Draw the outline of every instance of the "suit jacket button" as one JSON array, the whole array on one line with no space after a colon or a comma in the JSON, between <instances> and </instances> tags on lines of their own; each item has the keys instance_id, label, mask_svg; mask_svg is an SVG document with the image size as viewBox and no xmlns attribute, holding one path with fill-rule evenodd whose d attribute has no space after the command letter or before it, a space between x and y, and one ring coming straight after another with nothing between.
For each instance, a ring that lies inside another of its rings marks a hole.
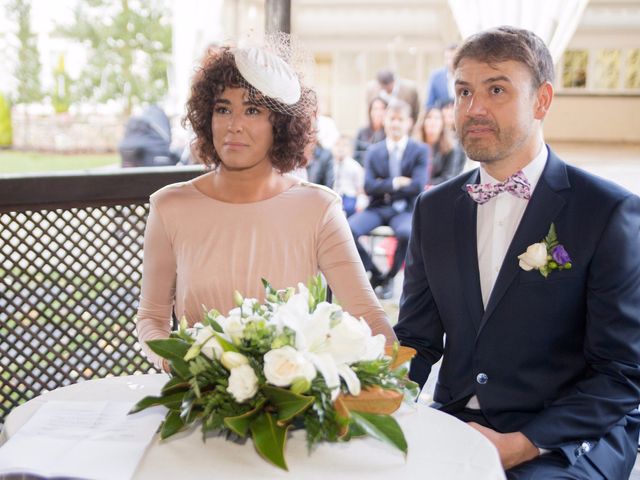
<instances>
[{"instance_id":1,"label":"suit jacket button","mask_svg":"<svg viewBox=\"0 0 640 480\"><path fill-rule=\"evenodd\" d=\"M488 376L484 373L479 373L476 378L477 383L482 384L486 384L488 381Z\"/></svg>"}]
</instances>

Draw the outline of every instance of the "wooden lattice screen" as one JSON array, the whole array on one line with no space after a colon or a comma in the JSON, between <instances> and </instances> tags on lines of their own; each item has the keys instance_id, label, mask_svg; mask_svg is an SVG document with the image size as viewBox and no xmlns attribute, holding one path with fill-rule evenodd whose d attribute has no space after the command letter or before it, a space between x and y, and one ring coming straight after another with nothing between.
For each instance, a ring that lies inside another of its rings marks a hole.
<instances>
[{"instance_id":1,"label":"wooden lattice screen","mask_svg":"<svg viewBox=\"0 0 640 480\"><path fill-rule=\"evenodd\" d=\"M0 177L0 424L12 408L48 390L90 378L153 371L153 367L141 354L136 340L134 320L140 289L143 237L148 208L148 195L163 185L192 178L203 172L200 168L159 168L123 170L110 173L37 177Z\"/></svg>"}]
</instances>

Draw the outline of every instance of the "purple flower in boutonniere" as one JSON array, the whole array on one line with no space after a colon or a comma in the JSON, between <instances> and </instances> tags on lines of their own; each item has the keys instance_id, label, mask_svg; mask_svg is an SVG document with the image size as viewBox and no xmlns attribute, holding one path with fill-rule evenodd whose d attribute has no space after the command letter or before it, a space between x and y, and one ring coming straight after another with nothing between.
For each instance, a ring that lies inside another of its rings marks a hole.
<instances>
[{"instance_id":1,"label":"purple flower in boutonniere","mask_svg":"<svg viewBox=\"0 0 640 480\"><path fill-rule=\"evenodd\" d=\"M552 270L559 270L568 269L572 268L571 257L563 246L558 241L555 226L553 222L545 239L541 242L530 245L524 253L518 256L519 262L519 266L524 270L529 271L533 269L539 270L542 275L546 278Z\"/></svg>"}]
</instances>

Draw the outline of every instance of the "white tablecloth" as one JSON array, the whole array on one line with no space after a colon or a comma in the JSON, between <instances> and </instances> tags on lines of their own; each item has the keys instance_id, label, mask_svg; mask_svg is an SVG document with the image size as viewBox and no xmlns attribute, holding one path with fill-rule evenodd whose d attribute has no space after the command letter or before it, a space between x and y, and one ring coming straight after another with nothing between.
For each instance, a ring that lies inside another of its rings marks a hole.
<instances>
[{"instance_id":1,"label":"white tablecloth","mask_svg":"<svg viewBox=\"0 0 640 480\"><path fill-rule=\"evenodd\" d=\"M271 478L292 480L305 479L385 479L454 479L493 480L504 479L497 452L491 443L476 431L453 417L423 405L402 408L395 416L404 431L410 449L407 458L389 446L370 438L359 439L337 444L322 443L309 455L307 451L304 431L298 430L287 440L285 453L290 472L283 471L267 463L256 453L251 442L241 445L226 441L223 437L208 438L204 444L199 427L161 442L157 436L149 447L136 471L134 479L216 478L237 480ZM3 436L5 440L15 433L44 402L52 400L137 400L147 395L157 395L168 377L162 374L106 378L83 382L46 393L13 410L6 420Z\"/></svg>"}]
</instances>

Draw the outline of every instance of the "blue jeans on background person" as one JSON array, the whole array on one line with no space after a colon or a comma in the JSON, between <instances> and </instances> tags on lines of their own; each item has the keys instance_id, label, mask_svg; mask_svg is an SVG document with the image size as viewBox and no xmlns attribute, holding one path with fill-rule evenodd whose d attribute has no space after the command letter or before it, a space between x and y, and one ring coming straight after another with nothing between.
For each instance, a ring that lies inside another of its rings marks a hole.
<instances>
[{"instance_id":1,"label":"blue jeans on background person","mask_svg":"<svg viewBox=\"0 0 640 480\"><path fill-rule=\"evenodd\" d=\"M347 217L349 217L355 213L356 209L356 197L346 195L342 195L342 201L343 209Z\"/></svg>"}]
</instances>

